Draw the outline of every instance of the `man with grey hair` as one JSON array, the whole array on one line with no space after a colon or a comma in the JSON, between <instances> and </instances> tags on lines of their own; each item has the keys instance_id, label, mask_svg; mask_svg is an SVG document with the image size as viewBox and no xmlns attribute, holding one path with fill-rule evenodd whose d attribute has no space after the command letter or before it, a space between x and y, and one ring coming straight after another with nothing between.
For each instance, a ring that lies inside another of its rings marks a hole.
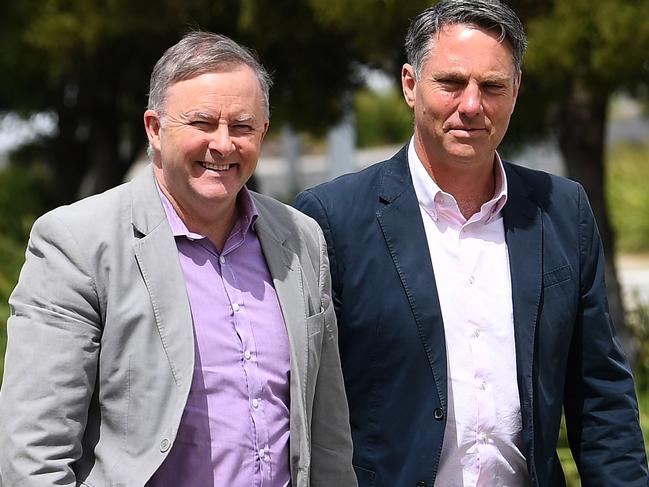
<instances>
[{"instance_id":1,"label":"man with grey hair","mask_svg":"<svg viewBox=\"0 0 649 487\"><path fill-rule=\"evenodd\" d=\"M404 100L414 110L414 134L410 142L389 160L300 194L295 206L318 220L328 241L334 300L339 325L341 357L349 405L354 447L354 465L360 486L456 487L461 486L558 487L566 484L556 450L563 409L572 452L584 486L648 486L647 465L632 376L607 311L602 246L586 195L578 183L502 161L496 151L507 129L521 83L521 60L527 43L521 22L509 7L497 0L443 0L414 18L406 38L407 63L401 68Z\"/></svg>"},{"instance_id":2,"label":"man with grey hair","mask_svg":"<svg viewBox=\"0 0 649 487\"><path fill-rule=\"evenodd\" d=\"M11 297L5 372L0 398L0 484L4 486L229 486L355 486L348 415L338 352L336 320L332 305L326 243L317 223L292 208L247 190L245 184L254 171L269 123L269 75L249 51L225 36L193 31L164 53L152 72L149 103L144 119L152 165L127 184L44 215L34 225L19 282Z\"/></svg>"}]
</instances>

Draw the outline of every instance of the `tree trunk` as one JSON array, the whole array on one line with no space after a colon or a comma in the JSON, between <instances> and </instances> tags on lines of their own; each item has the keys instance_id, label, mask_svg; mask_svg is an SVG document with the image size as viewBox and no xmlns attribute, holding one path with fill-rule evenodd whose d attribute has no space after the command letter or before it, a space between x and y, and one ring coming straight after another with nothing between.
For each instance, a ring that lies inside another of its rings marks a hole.
<instances>
[{"instance_id":1,"label":"tree trunk","mask_svg":"<svg viewBox=\"0 0 649 487\"><path fill-rule=\"evenodd\" d=\"M84 174L87 158L87 141L80 126L78 112L62 99L60 103L56 108L58 119L58 132L55 137L51 139L46 148L47 152L46 158L52 171L53 181L52 198L54 206L71 203L76 200L77 191Z\"/></svg>"},{"instance_id":2,"label":"tree trunk","mask_svg":"<svg viewBox=\"0 0 649 487\"><path fill-rule=\"evenodd\" d=\"M120 158L119 150L120 136L118 129L119 125L111 115L104 113L103 117L99 116L93 117L90 138L89 157L83 178L77 191L77 197L81 198L104 191L121 183L128 167Z\"/></svg>"},{"instance_id":3,"label":"tree trunk","mask_svg":"<svg viewBox=\"0 0 649 487\"><path fill-rule=\"evenodd\" d=\"M605 200L605 164L606 128L609 94L595 94L576 84L572 89L569 98L561 108L558 119L558 132L559 146L567 168L568 177L581 183L588 194L602 240L606 259L606 277L609 307L611 316L629 361L634 364L637 352L637 347L626 322L623 302L615 262L615 237L609 218Z\"/></svg>"}]
</instances>

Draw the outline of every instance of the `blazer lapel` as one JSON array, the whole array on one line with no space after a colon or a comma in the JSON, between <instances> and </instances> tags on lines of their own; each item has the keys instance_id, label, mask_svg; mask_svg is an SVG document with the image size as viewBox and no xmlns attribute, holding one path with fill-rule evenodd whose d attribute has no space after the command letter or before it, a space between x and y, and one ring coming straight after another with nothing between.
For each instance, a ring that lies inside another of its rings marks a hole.
<instances>
[{"instance_id":1,"label":"blazer lapel","mask_svg":"<svg viewBox=\"0 0 649 487\"><path fill-rule=\"evenodd\" d=\"M176 382L179 387L189 388L193 377L194 357L194 344L192 318L183 275L178 258L178 252L162 206L152 172L149 167L132 182L132 222L136 235L140 237L134 243L135 256L150 297L158 330Z\"/></svg>"},{"instance_id":2,"label":"blazer lapel","mask_svg":"<svg viewBox=\"0 0 649 487\"><path fill-rule=\"evenodd\" d=\"M306 376L308 357L308 340L306 326L306 301L304 295L301 267L297 255L290 249L285 246L286 237L278 229L282 225L273 223L273 216L259 199L254 199L260 215L255 223L255 229L274 284L286 326L291 352L291 388L295 379L299 382L294 386L299 386L301 400L305 402L306 384Z\"/></svg>"},{"instance_id":3,"label":"blazer lapel","mask_svg":"<svg viewBox=\"0 0 649 487\"><path fill-rule=\"evenodd\" d=\"M427 241L419 207L408 167L407 146L385 165L379 191L379 198L382 204L376 214L393 261L399 275L415 320L418 334L423 343L443 408L447 407L447 371L445 339L441 310Z\"/></svg>"},{"instance_id":4,"label":"blazer lapel","mask_svg":"<svg viewBox=\"0 0 649 487\"><path fill-rule=\"evenodd\" d=\"M533 435L533 390L535 335L542 290L542 240L543 231L541 213L531 194L531 189L508 164L505 165L508 183L508 200L503 210L504 223L509 256L512 288L517 373L523 426L523 433L529 465L534 465L531 458Z\"/></svg>"}]
</instances>

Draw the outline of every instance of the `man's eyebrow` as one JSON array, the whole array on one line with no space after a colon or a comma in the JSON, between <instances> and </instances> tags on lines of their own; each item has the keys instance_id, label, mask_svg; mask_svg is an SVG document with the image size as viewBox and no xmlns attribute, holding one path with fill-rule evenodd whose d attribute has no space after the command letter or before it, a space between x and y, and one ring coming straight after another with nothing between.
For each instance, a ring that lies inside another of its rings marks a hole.
<instances>
[{"instance_id":1,"label":"man's eyebrow","mask_svg":"<svg viewBox=\"0 0 649 487\"><path fill-rule=\"evenodd\" d=\"M213 120L217 118L219 118L218 117L212 114L206 112L196 111L190 111L183 114L185 118L192 118L206 120Z\"/></svg>"},{"instance_id":2,"label":"man's eyebrow","mask_svg":"<svg viewBox=\"0 0 649 487\"><path fill-rule=\"evenodd\" d=\"M256 118L254 115L250 114L242 114L235 116L232 120L232 122L237 123L244 123L253 122L253 124L256 120Z\"/></svg>"},{"instance_id":3,"label":"man's eyebrow","mask_svg":"<svg viewBox=\"0 0 649 487\"><path fill-rule=\"evenodd\" d=\"M464 73L457 71L443 71L441 72L433 73L430 78L432 81L439 82L465 82L468 80L469 76ZM487 73L479 77L478 82L481 84L499 84L506 85L513 81L511 77L505 76L501 73Z\"/></svg>"},{"instance_id":4,"label":"man's eyebrow","mask_svg":"<svg viewBox=\"0 0 649 487\"><path fill-rule=\"evenodd\" d=\"M464 73L457 71L440 71L438 72L432 73L431 78L434 80L463 80L468 76Z\"/></svg>"},{"instance_id":5,"label":"man's eyebrow","mask_svg":"<svg viewBox=\"0 0 649 487\"><path fill-rule=\"evenodd\" d=\"M215 114L207 112L197 111L190 111L183 114L184 117L189 118L204 120L214 121L220 119L220 115ZM252 114L243 113L243 114L236 115L229 120L229 123L241 123L256 122L256 117Z\"/></svg>"},{"instance_id":6,"label":"man's eyebrow","mask_svg":"<svg viewBox=\"0 0 649 487\"><path fill-rule=\"evenodd\" d=\"M503 74L495 73L487 73L482 77L481 82L488 83L498 83L505 84L513 79L509 76L504 76Z\"/></svg>"}]
</instances>

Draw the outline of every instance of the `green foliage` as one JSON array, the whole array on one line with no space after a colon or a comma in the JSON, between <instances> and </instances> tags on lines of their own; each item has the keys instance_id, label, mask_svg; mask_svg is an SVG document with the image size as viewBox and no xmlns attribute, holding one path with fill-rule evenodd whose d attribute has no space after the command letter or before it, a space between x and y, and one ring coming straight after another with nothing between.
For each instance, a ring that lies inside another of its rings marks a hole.
<instances>
[{"instance_id":1,"label":"green foliage","mask_svg":"<svg viewBox=\"0 0 649 487\"><path fill-rule=\"evenodd\" d=\"M358 86L360 81L357 75L356 64L359 54L352 44L349 30L340 25L323 22L309 2L302 0L279 0L271 2L263 0L246 0L241 3L239 31L237 38L255 48L264 64L272 71L275 81L271 95L271 111L274 124L289 123L300 131L307 130L321 134L334 123L338 121L343 112L346 96Z\"/></svg>"},{"instance_id":2,"label":"green foliage","mask_svg":"<svg viewBox=\"0 0 649 487\"><path fill-rule=\"evenodd\" d=\"M638 294L634 294L631 299L631 309L627 314L628 324L639 350L634 376L636 381L636 385L639 390L645 391L649 391L649 303L643 303Z\"/></svg>"},{"instance_id":3,"label":"green foliage","mask_svg":"<svg viewBox=\"0 0 649 487\"><path fill-rule=\"evenodd\" d=\"M198 28L221 33L255 49L263 62L273 74L275 83L271 95L271 107L274 123L288 122L302 130L324 131L338 120L343 111L343 93L350 92L358 85L355 53L348 30L320 20L309 2L302 0L220 0L216 2L205 0L110 0L103 2L87 0L8 0L0 20L0 72L12 75L0 77L0 111L12 111L25 114L48 111L57 116L58 126L54 135L41 146L43 156L60 182L54 187L56 204L68 203L78 197L80 188L89 193L98 192L119 183L127 169L144 147L145 137L142 121L151 70L158 58L188 30Z\"/></svg>"},{"instance_id":4,"label":"green foliage","mask_svg":"<svg viewBox=\"0 0 649 487\"><path fill-rule=\"evenodd\" d=\"M24 242L35 218L43 212L47 204L46 196L49 183L49 174L46 168L41 165L34 164L26 167L12 165L0 171L0 235L5 239L16 242Z\"/></svg>"},{"instance_id":5,"label":"green foliage","mask_svg":"<svg viewBox=\"0 0 649 487\"><path fill-rule=\"evenodd\" d=\"M649 3L645 0L600 0L596 2L589 0L558 0L546 3L547 7L538 12L538 7L532 9L521 6L520 11L525 19L529 42L529 48L524 61L524 71L557 88L572 83L580 84L588 89L608 93L618 88L646 84L649 43L649 24L637 21L649 16Z\"/></svg>"},{"instance_id":6,"label":"green foliage","mask_svg":"<svg viewBox=\"0 0 649 487\"><path fill-rule=\"evenodd\" d=\"M351 2L347 0L308 0L314 11L319 22L328 26L336 26L345 30L355 51L359 53L363 63L382 68L389 72L398 72L405 59L403 43L410 19L435 2L428 0L355 0Z\"/></svg>"},{"instance_id":7,"label":"green foliage","mask_svg":"<svg viewBox=\"0 0 649 487\"><path fill-rule=\"evenodd\" d=\"M6 324L9 313L8 299L11 292L17 281L19 272L24 259L24 243L19 243L0 234L0 384L2 381L2 374L4 362L4 355L6 347Z\"/></svg>"},{"instance_id":8,"label":"green foliage","mask_svg":"<svg viewBox=\"0 0 649 487\"><path fill-rule=\"evenodd\" d=\"M607 166L608 171L607 176L606 198L613 225L616 232L618 249L623 252L649 252L649 191L647 191L647 181L649 181L649 139L643 143L619 142L609 151Z\"/></svg>"},{"instance_id":9,"label":"green foliage","mask_svg":"<svg viewBox=\"0 0 649 487\"><path fill-rule=\"evenodd\" d=\"M413 128L413 117L412 112L403 99L401 92L394 86L384 93L378 93L367 89L361 90L356 94L354 102L357 130L357 142L360 147L402 143L411 136Z\"/></svg>"},{"instance_id":10,"label":"green foliage","mask_svg":"<svg viewBox=\"0 0 649 487\"><path fill-rule=\"evenodd\" d=\"M9 315L8 298L17 281L19 272L24 260L24 252L29 230L35 218L43 212L46 204L43 196L49 181L47 171L41 166L34 165L25 167L10 166L0 171L0 382L4 363L3 358L6 345L6 321Z\"/></svg>"}]
</instances>

